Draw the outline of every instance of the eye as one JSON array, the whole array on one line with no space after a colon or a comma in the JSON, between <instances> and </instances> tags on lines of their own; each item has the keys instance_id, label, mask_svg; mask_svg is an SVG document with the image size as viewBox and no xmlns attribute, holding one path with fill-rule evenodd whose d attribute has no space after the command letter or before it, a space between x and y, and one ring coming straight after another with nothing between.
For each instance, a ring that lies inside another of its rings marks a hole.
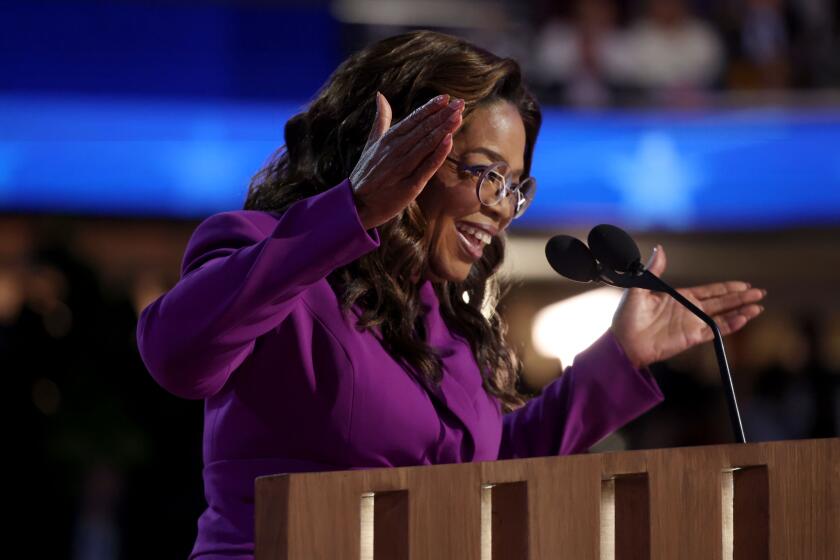
<instances>
[{"instance_id":1,"label":"eye","mask_svg":"<svg viewBox=\"0 0 840 560\"><path fill-rule=\"evenodd\" d=\"M470 166L465 166L465 171L471 175L475 177L479 177L487 170L489 166L485 165L472 165Z\"/></svg>"},{"instance_id":2,"label":"eye","mask_svg":"<svg viewBox=\"0 0 840 560\"><path fill-rule=\"evenodd\" d=\"M494 187L500 190L504 187L505 183L505 177L500 173L494 170L487 173L486 180L492 183Z\"/></svg>"}]
</instances>

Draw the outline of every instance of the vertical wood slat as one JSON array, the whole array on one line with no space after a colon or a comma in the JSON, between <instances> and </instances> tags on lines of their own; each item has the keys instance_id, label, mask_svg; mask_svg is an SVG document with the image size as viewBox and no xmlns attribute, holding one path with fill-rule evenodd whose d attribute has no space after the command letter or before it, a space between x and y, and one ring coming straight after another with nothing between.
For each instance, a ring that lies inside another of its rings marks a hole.
<instances>
[{"instance_id":1,"label":"vertical wood slat","mask_svg":"<svg viewBox=\"0 0 840 560\"><path fill-rule=\"evenodd\" d=\"M412 560L440 560L444 558L454 558L468 560L480 560L481 509L480 504L480 471L475 464L473 468L429 467L412 469L409 490L411 496L410 519L410 556Z\"/></svg>"},{"instance_id":2,"label":"vertical wood slat","mask_svg":"<svg viewBox=\"0 0 840 560\"><path fill-rule=\"evenodd\" d=\"M535 558L555 558L596 559L599 555L600 533L599 529L601 481L597 457L582 455L571 457L563 465L555 464L552 469L549 459L541 462L533 480L529 479L530 498L533 505L531 509L532 532L532 548Z\"/></svg>"},{"instance_id":3,"label":"vertical wood slat","mask_svg":"<svg viewBox=\"0 0 840 560\"><path fill-rule=\"evenodd\" d=\"M370 492L362 495L360 502L360 549L359 560L374 560L374 493Z\"/></svg>"},{"instance_id":4,"label":"vertical wood slat","mask_svg":"<svg viewBox=\"0 0 840 560\"><path fill-rule=\"evenodd\" d=\"M494 484L523 481L527 481L528 525L530 532L528 539L528 558L567 558L597 560L599 547L599 518L601 482L601 469L598 455L576 455L559 458L541 458L481 463L482 482Z\"/></svg>"},{"instance_id":5,"label":"vertical wood slat","mask_svg":"<svg viewBox=\"0 0 840 560\"><path fill-rule=\"evenodd\" d=\"M599 555L600 533L599 525L601 484L600 467L597 456L592 455L567 456L565 461L559 462L554 459L533 459L524 461L525 470L520 479L528 481L528 493L529 525L531 532L529 539L530 558L554 558L597 559Z\"/></svg>"},{"instance_id":6,"label":"vertical wood slat","mask_svg":"<svg viewBox=\"0 0 840 560\"><path fill-rule=\"evenodd\" d=\"M289 490L292 482L288 476L270 476L261 478L256 482L255 505L255 557L261 560L288 560L289 537L288 532L289 509L292 503L289 497Z\"/></svg>"},{"instance_id":7,"label":"vertical wood slat","mask_svg":"<svg viewBox=\"0 0 840 560\"><path fill-rule=\"evenodd\" d=\"M721 473L721 507L722 515L721 556L722 560L734 560L734 484L733 469L724 469Z\"/></svg>"},{"instance_id":8,"label":"vertical wood slat","mask_svg":"<svg viewBox=\"0 0 840 560\"><path fill-rule=\"evenodd\" d=\"M647 473L617 475L602 482L601 514L601 541L600 560L650 560L650 499Z\"/></svg>"},{"instance_id":9,"label":"vertical wood slat","mask_svg":"<svg viewBox=\"0 0 840 560\"><path fill-rule=\"evenodd\" d=\"M767 447L770 519L770 558L778 559L836 560L840 555L840 464L840 438L832 438L808 442L788 442Z\"/></svg>"},{"instance_id":10,"label":"vertical wood slat","mask_svg":"<svg viewBox=\"0 0 840 560\"><path fill-rule=\"evenodd\" d=\"M482 484L525 483L512 508L522 508L522 495L526 496L527 558L599 559L600 553L599 519L602 479L623 474L648 472L650 559L717 559L722 557L721 470L747 466L734 482L733 511L735 558L749 547L737 544L767 535L767 555L758 558L834 560L840 553L840 438L818 440L729 445L438 466L270 476L257 479L256 526L257 560L306 560L360 558L360 500L363 493L407 492L408 539L411 559L480 559L480 497ZM631 502L639 503L640 487L625 486ZM766 519L760 506L762 488L766 488ZM639 537L638 531L616 539Z\"/></svg>"},{"instance_id":11,"label":"vertical wood slat","mask_svg":"<svg viewBox=\"0 0 840 560\"><path fill-rule=\"evenodd\" d=\"M652 544L651 556L652 560L721 560L721 524L720 450L713 448L697 453L694 448L675 455L665 450L651 451L648 457L648 466L650 493L651 540Z\"/></svg>"},{"instance_id":12,"label":"vertical wood slat","mask_svg":"<svg viewBox=\"0 0 840 560\"><path fill-rule=\"evenodd\" d=\"M363 491L359 480L343 473L319 473L315 476L302 478L295 484L291 484L289 496L290 506L288 511L289 551L287 560L303 559L312 560L358 560L361 546L360 535L361 520L360 501Z\"/></svg>"},{"instance_id":13,"label":"vertical wood slat","mask_svg":"<svg viewBox=\"0 0 840 560\"><path fill-rule=\"evenodd\" d=\"M285 476L261 477L256 480L255 514L255 557L274 560L311 559L358 560L360 548L360 512L359 501L361 494L352 491L353 484L343 487L341 473L312 473L305 477Z\"/></svg>"},{"instance_id":14,"label":"vertical wood slat","mask_svg":"<svg viewBox=\"0 0 840 560\"><path fill-rule=\"evenodd\" d=\"M615 560L616 549L615 536L615 478L611 478L602 481L602 485L600 509L600 547L599 556L600 560Z\"/></svg>"}]
</instances>

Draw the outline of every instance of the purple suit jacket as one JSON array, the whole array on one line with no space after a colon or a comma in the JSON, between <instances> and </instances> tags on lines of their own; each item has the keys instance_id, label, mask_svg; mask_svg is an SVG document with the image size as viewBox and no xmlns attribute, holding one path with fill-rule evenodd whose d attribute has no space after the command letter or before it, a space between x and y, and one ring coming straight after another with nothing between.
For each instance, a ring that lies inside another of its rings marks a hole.
<instances>
[{"instance_id":1,"label":"purple suit jacket","mask_svg":"<svg viewBox=\"0 0 840 560\"><path fill-rule=\"evenodd\" d=\"M142 311L137 331L139 349L150 374L164 389L184 398L205 399L203 450L205 495L209 506L198 521L198 534L191 558L253 558L254 479L273 473L439 464L573 453L582 451L663 399L649 372L633 368L612 335L606 333L538 397L513 413L502 415L498 401L483 390L479 370L467 342L447 328L440 314L434 287L427 281L420 288L429 342L444 353L444 374L439 389L428 389L408 374L402 364L385 351L376 332L358 332L355 314L342 312L338 298L325 278L329 273L378 247L378 232L364 230L356 211L349 181L293 205L283 214L255 211L232 211L211 216L198 226L185 251L180 282Z\"/></svg>"}]
</instances>

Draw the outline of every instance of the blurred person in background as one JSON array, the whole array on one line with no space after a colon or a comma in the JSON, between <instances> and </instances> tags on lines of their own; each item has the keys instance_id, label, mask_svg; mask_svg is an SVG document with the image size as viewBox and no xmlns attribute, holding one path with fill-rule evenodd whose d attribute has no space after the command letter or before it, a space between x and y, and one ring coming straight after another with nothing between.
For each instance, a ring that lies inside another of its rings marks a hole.
<instances>
[{"instance_id":1,"label":"blurred person in background","mask_svg":"<svg viewBox=\"0 0 840 560\"><path fill-rule=\"evenodd\" d=\"M615 3L610 0L580 0L574 4L574 18L568 23L559 18L555 18L540 29L536 44L536 71L545 88L562 88L562 98L565 103L578 107L599 107L613 104L615 89L626 82L634 69L634 61L627 47L626 36L617 28Z\"/></svg>"},{"instance_id":2,"label":"blurred person in background","mask_svg":"<svg viewBox=\"0 0 840 560\"><path fill-rule=\"evenodd\" d=\"M517 388L522 363L505 340L505 325L499 313L496 273L504 257L504 231L534 200L535 182L528 174L541 121L540 108L522 80L519 65L451 36L421 31L387 38L353 55L339 66L308 107L285 125L285 144L252 181L244 210L215 214L198 225L185 251L180 282L144 309L136 326L139 349L152 377L173 395L205 401L204 480L208 507L200 517L193 558L251 558L254 550L254 479L267 474L468 462L582 452L663 398L646 366L713 338L708 328L669 297L640 290L628 291L610 329L538 396L527 401ZM724 333L735 332L760 313L764 292L739 281L694 287L683 292L717 319ZM651 260L650 270L661 275L667 263L661 247Z\"/></svg>"},{"instance_id":3,"label":"blurred person in background","mask_svg":"<svg viewBox=\"0 0 840 560\"><path fill-rule=\"evenodd\" d=\"M718 20L725 36L730 56L730 63L727 75L727 87L734 89L763 89L781 92L804 88L832 88L840 85L840 38L838 34L840 11L836 2L829 0L742 0L738 2L721 2L716 11Z\"/></svg>"},{"instance_id":4,"label":"blurred person in background","mask_svg":"<svg viewBox=\"0 0 840 560\"><path fill-rule=\"evenodd\" d=\"M749 87L765 89L781 89L789 86L791 73L790 56L790 40L781 0L745 0L740 25L740 56L736 68L740 69L740 83L732 84L738 87Z\"/></svg>"},{"instance_id":5,"label":"blurred person in background","mask_svg":"<svg viewBox=\"0 0 840 560\"><path fill-rule=\"evenodd\" d=\"M668 104L693 104L702 99L703 93L713 88L720 78L725 62L725 53L720 39L715 29L692 14L685 0L647 0L642 18L631 26L628 33L628 47L633 58L632 82L655 99Z\"/></svg>"},{"instance_id":6,"label":"blurred person in background","mask_svg":"<svg viewBox=\"0 0 840 560\"><path fill-rule=\"evenodd\" d=\"M34 556L54 557L71 548L75 559L118 558L121 541L117 511L122 499L121 483L127 469L137 464L144 452L138 426L128 413L120 388L125 382L122 376L104 375L119 370L134 351L130 338L119 338L119 333L131 332L119 328L120 315L103 292L93 267L70 249L66 231L60 228L46 232L16 270L17 285L9 287L19 293L17 305L5 318L10 339L3 354L3 370L10 377L17 422L12 445L28 458L26 472L20 472L11 494L24 493L16 522L28 522L30 527L41 527L41 523L68 530L45 541L27 533L28 528L16 530L20 538L32 537Z\"/></svg>"},{"instance_id":7,"label":"blurred person in background","mask_svg":"<svg viewBox=\"0 0 840 560\"><path fill-rule=\"evenodd\" d=\"M16 512L9 527L27 547L27 557L90 560L150 558L163 542L171 548L186 548L185 535L175 533L179 516L184 510L196 515L194 503L200 503L200 486L193 483L198 444L185 445L183 440L201 428L194 424L197 410L160 391L143 371L135 343L136 315L127 293L104 285L96 267L79 252L72 228L53 218L32 227L32 240L13 261L0 260L0 369L9 377L10 414L17 422L11 433L12 447L25 461L12 464L14 483L9 493ZM148 539L151 526L156 539ZM44 531L49 529L50 539L43 538Z\"/></svg>"},{"instance_id":8,"label":"blurred person in background","mask_svg":"<svg viewBox=\"0 0 840 560\"><path fill-rule=\"evenodd\" d=\"M744 333L743 372L756 377L745 402L747 426L754 440L761 441L831 437L838 433L835 422L840 406L838 395L840 380L836 366L832 367L825 348L831 330L828 319L814 313L806 313L799 317L791 317L775 314L762 321L758 328Z\"/></svg>"},{"instance_id":9,"label":"blurred person in background","mask_svg":"<svg viewBox=\"0 0 840 560\"><path fill-rule=\"evenodd\" d=\"M781 3L780 11L783 15L786 29L789 36L790 86L803 88L832 88L840 86L840 24L840 5L834 0L790 0Z\"/></svg>"}]
</instances>

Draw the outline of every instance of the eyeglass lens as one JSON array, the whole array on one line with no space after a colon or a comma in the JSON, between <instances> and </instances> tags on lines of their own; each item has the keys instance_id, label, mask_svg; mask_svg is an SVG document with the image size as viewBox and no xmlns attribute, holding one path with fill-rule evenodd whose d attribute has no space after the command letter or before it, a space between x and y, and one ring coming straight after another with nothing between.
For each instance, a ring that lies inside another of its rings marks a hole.
<instances>
[{"instance_id":1,"label":"eyeglass lens","mask_svg":"<svg viewBox=\"0 0 840 560\"><path fill-rule=\"evenodd\" d=\"M482 178L482 183L479 189L479 198L482 203L486 205L495 205L501 201L507 190L506 185L507 181L505 175L500 171L504 169L503 165L486 170ZM535 192L535 182L532 178L528 178L522 182L518 186L511 194L514 198L514 217L520 216L525 210L529 206Z\"/></svg>"}]
</instances>

